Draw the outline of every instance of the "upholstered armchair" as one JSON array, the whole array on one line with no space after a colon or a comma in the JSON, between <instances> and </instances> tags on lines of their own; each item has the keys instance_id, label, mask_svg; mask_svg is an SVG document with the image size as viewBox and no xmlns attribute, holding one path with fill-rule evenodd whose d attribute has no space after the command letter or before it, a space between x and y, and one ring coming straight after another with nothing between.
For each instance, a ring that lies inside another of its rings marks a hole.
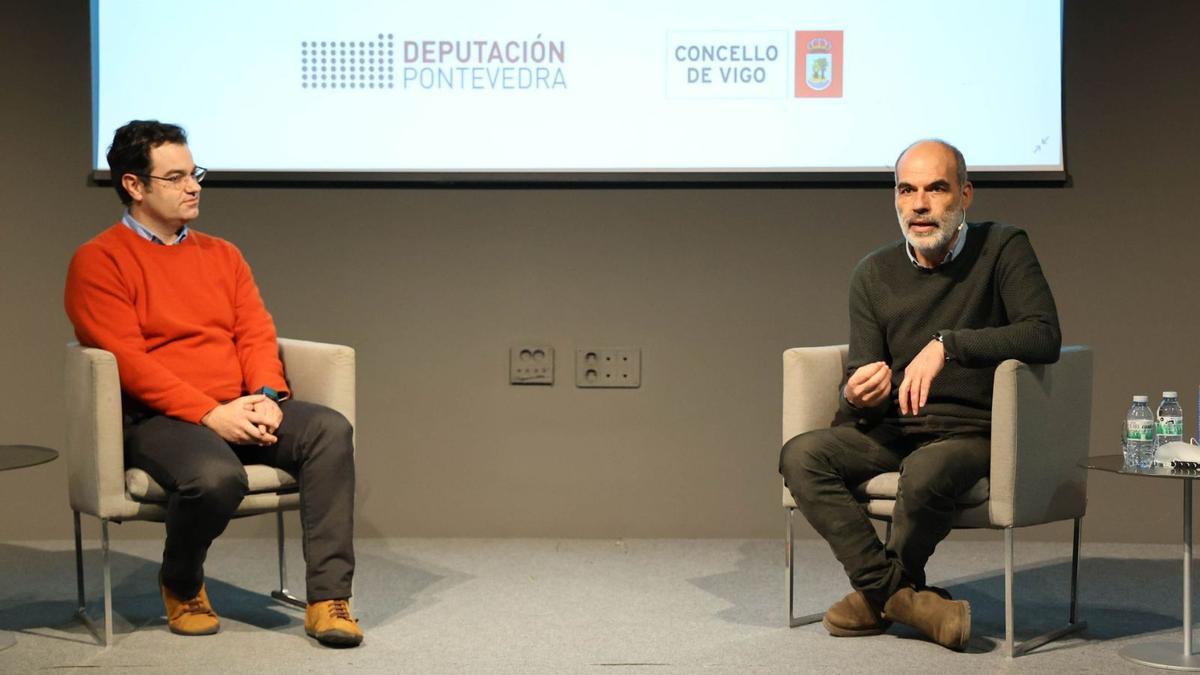
<instances>
[{"instance_id":1,"label":"upholstered armchair","mask_svg":"<svg viewBox=\"0 0 1200 675\"><path fill-rule=\"evenodd\" d=\"M67 345L65 376L67 438L65 455L68 473L69 500L74 516L74 521L79 617L92 628L85 601L80 513L100 519L100 540L103 560L104 646L112 645L112 608L108 524L135 520L164 521L168 493L144 471L125 467L120 386L116 359L110 352L73 343ZM290 388L296 398L329 406L355 423L355 351L346 346L279 338L279 347ZM283 512L299 509L299 494L295 477L280 469L264 465L246 465L250 490L238 508L235 517L276 513L280 580L279 589L270 592L275 599L303 608L306 604L287 590Z\"/></svg>"},{"instance_id":2,"label":"upholstered armchair","mask_svg":"<svg viewBox=\"0 0 1200 675\"><path fill-rule=\"evenodd\" d=\"M994 378L990 474L959 498L960 510L954 527L1001 529L1004 533L1005 616L1005 650L1011 658L1087 626L1076 615L1081 520L1086 510L1086 471L1081 464L1088 458L1092 387L1092 351L1086 346L1064 346L1058 363L1032 366L1013 359L998 365ZM1014 567L1014 529L1063 520L1074 520L1069 619L1064 626L1016 645L1014 641L1013 579ZM848 353L847 345L789 349L783 353L783 442L809 430L828 427L836 414ZM868 516L890 523L900 473L886 473L856 487L854 493ZM794 580L795 542L793 526L796 504L785 485L782 504L787 510L786 554L789 625L798 626L822 619L822 613L795 617Z\"/></svg>"}]
</instances>

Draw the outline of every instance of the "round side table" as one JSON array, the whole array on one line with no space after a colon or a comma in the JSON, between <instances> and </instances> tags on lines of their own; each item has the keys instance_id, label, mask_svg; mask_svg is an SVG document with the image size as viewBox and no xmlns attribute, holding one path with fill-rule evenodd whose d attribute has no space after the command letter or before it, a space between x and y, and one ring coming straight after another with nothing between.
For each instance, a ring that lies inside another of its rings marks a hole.
<instances>
[{"instance_id":1,"label":"round side table","mask_svg":"<svg viewBox=\"0 0 1200 675\"><path fill-rule=\"evenodd\" d=\"M1105 471L1122 475L1162 479L1182 480L1183 492L1183 628L1182 643L1173 641L1137 643L1123 647L1117 652L1120 656L1134 663L1154 667L1175 670L1200 671L1200 655L1194 652L1192 643L1193 631L1191 592L1192 532L1192 484L1194 479L1200 479L1200 471L1159 467L1138 468L1125 466L1123 455L1090 456L1084 464L1088 469Z\"/></svg>"},{"instance_id":2,"label":"round side table","mask_svg":"<svg viewBox=\"0 0 1200 675\"><path fill-rule=\"evenodd\" d=\"M57 458L59 453L52 449L38 446L24 445L0 445L0 471L29 467L49 462Z\"/></svg>"},{"instance_id":3,"label":"round side table","mask_svg":"<svg viewBox=\"0 0 1200 675\"><path fill-rule=\"evenodd\" d=\"M0 471L4 471L34 466L52 461L57 458L59 453L52 449L38 446L24 445L0 445ZM9 631L0 630L0 651L15 645L16 641L15 636Z\"/></svg>"}]
</instances>

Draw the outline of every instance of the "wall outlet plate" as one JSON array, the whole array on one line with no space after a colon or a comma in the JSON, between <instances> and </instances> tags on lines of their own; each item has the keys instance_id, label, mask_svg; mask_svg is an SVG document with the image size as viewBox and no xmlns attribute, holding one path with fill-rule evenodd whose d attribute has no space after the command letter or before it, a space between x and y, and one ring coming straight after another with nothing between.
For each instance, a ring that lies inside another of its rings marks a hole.
<instances>
[{"instance_id":1,"label":"wall outlet plate","mask_svg":"<svg viewBox=\"0 0 1200 675\"><path fill-rule=\"evenodd\" d=\"M554 348L547 345L520 345L510 348L510 384L532 384L551 385L554 381Z\"/></svg>"},{"instance_id":2,"label":"wall outlet plate","mask_svg":"<svg viewBox=\"0 0 1200 675\"><path fill-rule=\"evenodd\" d=\"M577 387L598 388L616 387L621 388L640 388L641 354L639 347L620 347L618 348L593 348L576 350L575 370Z\"/></svg>"}]
</instances>

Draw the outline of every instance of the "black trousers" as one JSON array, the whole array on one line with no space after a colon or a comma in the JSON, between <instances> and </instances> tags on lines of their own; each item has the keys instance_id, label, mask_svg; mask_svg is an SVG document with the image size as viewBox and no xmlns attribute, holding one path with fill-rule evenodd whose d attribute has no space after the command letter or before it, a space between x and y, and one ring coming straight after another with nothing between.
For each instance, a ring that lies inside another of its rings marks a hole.
<instances>
[{"instance_id":1,"label":"black trousers","mask_svg":"<svg viewBox=\"0 0 1200 675\"><path fill-rule=\"evenodd\" d=\"M904 586L923 587L925 582L924 566L940 541L949 533L956 509L957 498L990 472L990 438L980 433L935 435L929 434L907 435L893 426L874 427L868 434L850 425L806 432L787 441L781 453L780 471L803 516L829 544L855 589L861 591L876 609L881 609L891 595ZM850 490L878 474L899 471L900 476L890 541L881 543L864 510Z\"/></svg>"},{"instance_id":2,"label":"black trousers","mask_svg":"<svg viewBox=\"0 0 1200 675\"><path fill-rule=\"evenodd\" d=\"M294 400L282 401L283 421L275 433L278 443L267 447L231 445L208 428L152 412L126 411L124 435L127 465L143 469L169 492L161 581L181 598L195 597L203 581L203 565L211 542L223 532L249 487L243 464L268 464L288 471L298 478L308 602L350 597L354 566L353 535L354 475L352 426L341 414L325 406Z\"/></svg>"}]
</instances>

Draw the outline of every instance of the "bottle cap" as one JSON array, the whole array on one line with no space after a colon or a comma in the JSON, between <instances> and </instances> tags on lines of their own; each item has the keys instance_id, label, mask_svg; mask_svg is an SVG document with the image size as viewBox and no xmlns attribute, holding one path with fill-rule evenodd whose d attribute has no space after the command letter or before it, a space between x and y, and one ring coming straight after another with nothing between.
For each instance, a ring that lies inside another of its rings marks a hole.
<instances>
[{"instance_id":1,"label":"bottle cap","mask_svg":"<svg viewBox=\"0 0 1200 675\"><path fill-rule=\"evenodd\" d=\"M1176 391L1164 391L1162 395L1165 398L1178 398L1178 395Z\"/></svg>"},{"instance_id":2,"label":"bottle cap","mask_svg":"<svg viewBox=\"0 0 1200 675\"><path fill-rule=\"evenodd\" d=\"M1133 395L1133 403L1148 403L1148 395Z\"/></svg>"}]
</instances>

